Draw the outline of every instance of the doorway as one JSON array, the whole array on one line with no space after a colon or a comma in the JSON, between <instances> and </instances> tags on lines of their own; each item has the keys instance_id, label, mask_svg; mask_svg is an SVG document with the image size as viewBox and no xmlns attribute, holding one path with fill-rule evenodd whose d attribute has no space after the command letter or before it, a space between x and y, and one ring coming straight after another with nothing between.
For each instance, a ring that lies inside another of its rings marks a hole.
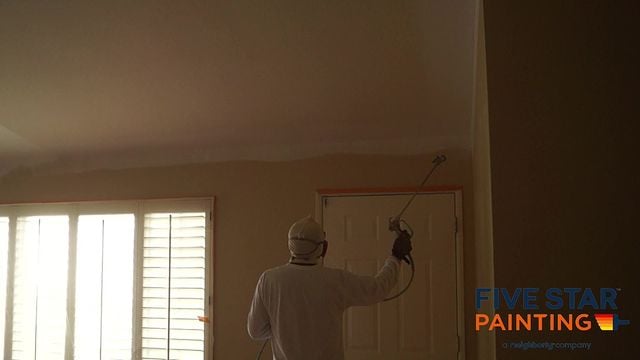
<instances>
[{"instance_id":1,"label":"doorway","mask_svg":"<svg viewBox=\"0 0 640 360\"><path fill-rule=\"evenodd\" d=\"M414 232L412 254L415 261L415 278L407 292L397 299L367 307L352 307L345 312L343 327L346 360L375 359L464 359L464 345L462 255L462 190L458 188L421 190L403 216ZM399 213L413 193L412 191L374 190L367 191L333 190L321 190L318 195L318 221L322 223L329 245L325 266L345 269L361 275L375 275L391 252L394 236L388 229L388 220ZM398 284L390 294L395 294L405 286L411 275L411 268L403 262Z\"/></svg>"}]
</instances>

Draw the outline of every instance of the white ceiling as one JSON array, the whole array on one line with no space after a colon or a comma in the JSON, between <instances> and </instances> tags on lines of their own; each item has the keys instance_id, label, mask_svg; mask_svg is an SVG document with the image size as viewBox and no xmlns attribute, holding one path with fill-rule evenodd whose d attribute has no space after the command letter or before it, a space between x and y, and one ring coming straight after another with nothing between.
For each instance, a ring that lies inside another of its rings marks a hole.
<instances>
[{"instance_id":1,"label":"white ceiling","mask_svg":"<svg viewBox=\"0 0 640 360\"><path fill-rule=\"evenodd\" d=\"M350 1L337 0L239 1L42 1L26 0L0 3L0 175L18 166L48 166L80 169L136 166L221 160L254 159L288 159L340 152L405 154L431 151L448 147L469 147L473 97L473 67L476 0Z\"/></svg>"}]
</instances>

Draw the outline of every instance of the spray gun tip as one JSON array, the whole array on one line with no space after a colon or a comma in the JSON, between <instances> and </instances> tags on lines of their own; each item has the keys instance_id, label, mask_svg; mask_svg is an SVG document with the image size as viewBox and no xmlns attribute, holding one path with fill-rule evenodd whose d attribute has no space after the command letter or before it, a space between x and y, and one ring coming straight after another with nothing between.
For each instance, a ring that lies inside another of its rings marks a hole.
<instances>
[{"instance_id":1,"label":"spray gun tip","mask_svg":"<svg viewBox=\"0 0 640 360\"><path fill-rule=\"evenodd\" d=\"M445 155L442 154L437 156L436 157L432 162L433 163L438 165L446 161L447 159Z\"/></svg>"}]
</instances>

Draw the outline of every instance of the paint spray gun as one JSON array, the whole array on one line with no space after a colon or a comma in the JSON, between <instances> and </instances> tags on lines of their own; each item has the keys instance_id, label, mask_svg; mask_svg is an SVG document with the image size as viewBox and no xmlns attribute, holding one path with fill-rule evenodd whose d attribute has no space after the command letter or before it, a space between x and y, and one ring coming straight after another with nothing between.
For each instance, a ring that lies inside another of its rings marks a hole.
<instances>
[{"instance_id":1,"label":"paint spray gun","mask_svg":"<svg viewBox=\"0 0 640 360\"><path fill-rule=\"evenodd\" d=\"M414 233L410 226L402 217L404 213L416 197L420 190L427 182L437 167L446 161L446 155L437 155L432 162L432 168L418 187L409 200L397 216L390 218L388 228L391 232L395 233L396 239L401 240L409 240L413 237ZM384 299L385 302L396 298L403 294L410 286L413 280L415 272L415 265L412 257L410 253L411 248L409 248L409 252L402 260L411 266L412 273L408 283L407 284L404 289L397 294Z\"/></svg>"}]
</instances>

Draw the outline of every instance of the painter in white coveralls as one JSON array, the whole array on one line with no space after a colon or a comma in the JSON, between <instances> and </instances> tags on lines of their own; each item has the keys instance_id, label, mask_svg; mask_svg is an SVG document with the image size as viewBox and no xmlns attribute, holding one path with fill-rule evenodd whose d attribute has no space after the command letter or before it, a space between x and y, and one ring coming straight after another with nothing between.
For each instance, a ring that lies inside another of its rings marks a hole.
<instances>
[{"instance_id":1,"label":"painter in white coveralls","mask_svg":"<svg viewBox=\"0 0 640 360\"><path fill-rule=\"evenodd\" d=\"M398 237L394 243L391 254L375 276L359 276L344 270L323 267L321 259L326 255L328 245L322 227L310 217L295 222L289 230L288 245L291 256L290 263L264 271L258 280L248 317L247 326L250 337L255 340L271 339L274 359L281 360L337 360L344 359L342 324L343 311L352 306L372 305L384 300L397 281L401 259L411 252L411 240L406 237Z\"/></svg>"}]
</instances>

